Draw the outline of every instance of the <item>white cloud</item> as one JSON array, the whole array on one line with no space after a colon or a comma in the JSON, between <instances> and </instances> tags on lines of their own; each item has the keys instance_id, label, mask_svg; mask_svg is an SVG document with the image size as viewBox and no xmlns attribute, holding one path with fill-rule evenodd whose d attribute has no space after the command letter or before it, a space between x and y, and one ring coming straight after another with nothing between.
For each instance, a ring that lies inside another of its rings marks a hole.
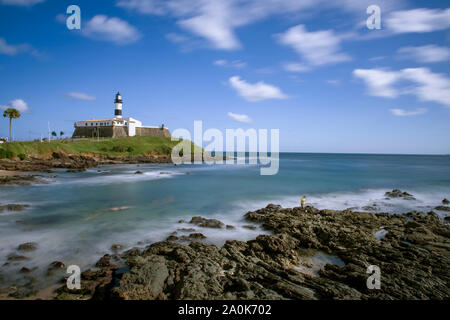
<instances>
[{"instance_id":1,"label":"white cloud","mask_svg":"<svg viewBox=\"0 0 450 320\"><path fill-rule=\"evenodd\" d=\"M403 109L390 109L390 111L393 115L397 116L401 116L401 117L418 115L423 114L427 112L427 109L423 108L419 108L417 109L412 111L408 111Z\"/></svg>"},{"instance_id":2,"label":"white cloud","mask_svg":"<svg viewBox=\"0 0 450 320\"><path fill-rule=\"evenodd\" d=\"M426 46L410 47L406 47L400 48L397 52L402 58L414 60L420 62L427 63L440 62L450 60L450 49L446 47L442 47L434 45L424 45Z\"/></svg>"},{"instance_id":3,"label":"white cloud","mask_svg":"<svg viewBox=\"0 0 450 320\"><path fill-rule=\"evenodd\" d=\"M248 115L242 114L237 114L229 112L228 111L228 116L238 122L245 123L250 123L252 121L249 117Z\"/></svg>"},{"instance_id":4,"label":"white cloud","mask_svg":"<svg viewBox=\"0 0 450 320\"><path fill-rule=\"evenodd\" d=\"M249 83L244 80L241 80L239 76L234 76L229 79L230 85L237 91L239 95L248 101L253 102L269 99L284 99L288 98L279 88L272 85L267 84L261 81L254 84Z\"/></svg>"},{"instance_id":5,"label":"white cloud","mask_svg":"<svg viewBox=\"0 0 450 320\"><path fill-rule=\"evenodd\" d=\"M386 28L393 33L423 33L444 30L450 27L450 8L446 9L436 9L418 8L418 9L395 11L388 15L386 19Z\"/></svg>"},{"instance_id":6,"label":"white cloud","mask_svg":"<svg viewBox=\"0 0 450 320\"><path fill-rule=\"evenodd\" d=\"M141 38L141 34L135 27L131 25L127 22L119 18L115 17L110 17L103 15L96 15L90 20L86 24L84 28L82 28L82 34L88 37L96 40L100 40L109 41L120 45L127 44L135 42Z\"/></svg>"},{"instance_id":7,"label":"white cloud","mask_svg":"<svg viewBox=\"0 0 450 320\"><path fill-rule=\"evenodd\" d=\"M0 105L0 109L7 110L5 109L12 108L16 109L19 111L23 113L29 112L29 109L27 103L22 99L16 99L9 102L8 105Z\"/></svg>"},{"instance_id":8,"label":"white cloud","mask_svg":"<svg viewBox=\"0 0 450 320\"><path fill-rule=\"evenodd\" d=\"M228 67L230 67L240 69L246 67L247 65L246 63L240 60L238 60L228 61L223 59L219 59L214 61L213 64L217 66Z\"/></svg>"},{"instance_id":9,"label":"white cloud","mask_svg":"<svg viewBox=\"0 0 450 320\"><path fill-rule=\"evenodd\" d=\"M23 53L27 53L33 56L38 57L43 56L43 54L37 50L33 48L30 44L24 43L26 44L20 44L16 45L8 44L6 40L4 38L0 38L0 54L3 54L13 56Z\"/></svg>"},{"instance_id":10,"label":"white cloud","mask_svg":"<svg viewBox=\"0 0 450 320\"><path fill-rule=\"evenodd\" d=\"M408 68L397 71L393 71L378 69L357 69L352 72L355 76L365 81L371 95L392 98L396 97L401 94L411 94L415 95L422 101L430 101L442 104L450 108L450 78L447 78L445 75L431 72L428 68ZM393 87L401 81L406 81L412 84L401 89Z\"/></svg>"},{"instance_id":11,"label":"white cloud","mask_svg":"<svg viewBox=\"0 0 450 320\"><path fill-rule=\"evenodd\" d=\"M173 17L178 25L185 30L207 41L208 44L217 49L226 50L235 50L242 46L236 35L235 29L275 15L290 15L298 18L301 14L308 15L324 10L339 10L354 13L358 20L369 4L373 4L373 0L344 0L335 2L327 0L118 0L116 5L125 9L149 15L157 15ZM394 7L402 6L403 0L396 0L394 4L392 0L377 0L384 10L390 10Z\"/></svg>"},{"instance_id":12,"label":"white cloud","mask_svg":"<svg viewBox=\"0 0 450 320\"><path fill-rule=\"evenodd\" d=\"M44 2L46 0L0 0L0 3L6 5L26 6L32 6L36 4Z\"/></svg>"},{"instance_id":13,"label":"white cloud","mask_svg":"<svg viewBox=\"0 0 450 320\"><path fill-rule=\"evenodd\" d=\"M311 69L311 68L303 64L294 62L290 62L288 63L284 63L283 65L283 69L290 72L297 72L297 73L310 71Z\"/></svg>"},{"instance_id":14,"label":"white cloud","mask_svg":"<svg viewBox=\"0 0 450 320\"><path fill-rule=\"evenodd\" d=\"M94 96L91 96L84 93L78 92L70 92L66 94L69 98L77 99L82 100L88 101L92 101L96 99Z\"/></svg>"},{"instance_id":15,"label":"white cloud","mask_svg":"<svg viewBox=\"0 0 450 320\"><path fill-rule=\"evenodd\" d=\"M444 75L431 72L428 68L409 68L402 70L402 75L404 79L411 81L416 83L416 86L405 92L410 93L417 95L422 101L432 101L440 103L450 107L450 78L448 78Z\"/></svg>"},{"instance_id":16,"label":"white cloud","mask_svg":"<svg viewBox=\"0 0 450 320\"><path fill-rule=\"evenodd\" d=\"M351 59L347 54L340 52L340 45L341 41L340 37L333 32L333 30L326 30L310 32L307 31L304 25L299 25L292 27L282 34L277 35L280 43L292 47L297 52L308 65L315 66L319 66L336 63L347 61Z\"/></svg>"},{"instance_id":17,"label":"white cloud","mask_svg":"<svg viewBox=\"0 0 450 320\"><path fill-rule=\"evenodd\" d=\"M398 90L397 90L391 86L400 79L400 74L392 71L380 69L357 69L353 71L353 75L365 81L369 91L369 95L377 96L393 98L398 96Z\"/></svg>"}]
</instances>

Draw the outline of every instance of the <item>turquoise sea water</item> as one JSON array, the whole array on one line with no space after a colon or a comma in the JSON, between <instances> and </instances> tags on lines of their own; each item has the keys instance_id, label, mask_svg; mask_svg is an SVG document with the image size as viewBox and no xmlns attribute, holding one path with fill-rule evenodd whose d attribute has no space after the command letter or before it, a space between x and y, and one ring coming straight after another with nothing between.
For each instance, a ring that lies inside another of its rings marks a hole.
<instances>
[{"instance_id":1,"label":"turquoise sea water","mask_svg":"<svg viewBox=\"0 0 450 320\"><path fill-rule=\"evenodd\" d=\"M264 231L244 228L243 216L247 211L263 207L272 202L288 207L297 206L301 196L305 195L308 203L320 208L362 210L363 206L376 204L379 211L402 213L413 210L428 211L440 204L443 198L450 198L450 156L323 154L280 154L279 173L273 176L261 176L259 165L188 165L176 166L168 164L123 165L94 168L82 173L69 173L58 169L56 178L47 178L53 183L23 187L0 186L0 203L25 203L30 205L30 209L20 212L7 212L0 215L0 286L12 283L23 276L17 272L22 267L35 268L33 274L43 276L50 262L57 260L63 261L66 265L75 264L83 268L90 267L101 256L110 251L111 245L117 243L127 247L140 246L164 239L177 228L193 226L186 223L177 223L181 219L189 220L194 215L217 218L225 223L235 226L234 230L197 229L207 236L207 240L220 245L227 239L249 240ZM10 254L17 253L17 246L25 242L37 242L38 250L24 254L31 260L3 265ZM404 190L414 195L417 200L384 200L384 192L394 188ZM124 210L110 211L115 207L131 207ZM449 213L435 211L443 217ZM142 175L134 174L136 170L143 171Z\"/></svg>"}]
</instances>

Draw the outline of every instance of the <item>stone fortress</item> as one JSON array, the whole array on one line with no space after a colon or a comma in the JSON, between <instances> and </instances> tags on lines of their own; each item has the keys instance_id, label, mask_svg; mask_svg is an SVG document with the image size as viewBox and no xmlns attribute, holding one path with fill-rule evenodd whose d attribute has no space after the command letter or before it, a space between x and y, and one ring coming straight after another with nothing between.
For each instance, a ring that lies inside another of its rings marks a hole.
<instances>
[{"instance_id":1,"label":"stone fortress","mask_svg":"<svg viewBox=\"0 0 450 320\"><path fill-rule=\"evenodd\" d=\"M170 131L164 125L164 124L159 127L153 126L142 126L142 122L130 117L122 118L122 109L123 103L121 94L118 92L115 99L115 112L113 118L84 120L75 122L75 129L72 138L91 138L104 137L115 138L133 136L154 136L171 137Z\"/></svg>"}]
</instances>

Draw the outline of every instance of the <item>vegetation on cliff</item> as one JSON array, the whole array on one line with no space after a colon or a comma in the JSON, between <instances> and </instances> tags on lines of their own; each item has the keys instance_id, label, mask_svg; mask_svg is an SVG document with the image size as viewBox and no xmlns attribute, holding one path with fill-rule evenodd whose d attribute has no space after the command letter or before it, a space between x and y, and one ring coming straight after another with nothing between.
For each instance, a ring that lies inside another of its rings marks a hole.
<instances>
[{"instance_id":1,"label":"vegetation on cliff","mask_svg":"<svg viewBox=\"0 0 450 320\"><path fill-rule=\"evenodd\" d=\"M48 142L30 141L5 143L0 146L0 158L12 158L16 157L22 159L31 156L37 156L50 155L56 152L62 152L72 154L94 154L114 156L133 156L151 154L169 155L174 147L178 142L166 137L136 136L122 138L103 140L90 139L74 140L69 139L65 140L55 140ZM193 144L192 151L198 147Z\"/></svg>"}]
</instances>

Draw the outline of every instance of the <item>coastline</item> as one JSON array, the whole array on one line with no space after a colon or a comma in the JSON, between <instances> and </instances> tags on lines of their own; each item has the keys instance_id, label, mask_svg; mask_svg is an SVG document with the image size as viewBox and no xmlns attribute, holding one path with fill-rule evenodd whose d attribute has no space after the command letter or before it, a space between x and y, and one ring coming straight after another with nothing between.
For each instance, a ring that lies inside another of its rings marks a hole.
<instances>
[{"instance_id":1,"label":"coastline","mask_svg":"<svg viewBox=\"0 0 450 320\"><path fill-rule=\"evenodd\" d=\"M119 253L120 250L104 255L96 264L97 270L86 270L81 275L81 290L68 290L65 284L56 290L57 299L228 299L439 299L450 299L448 266L450 262L450 228L434 212L424 213L412 212L404 215L330 210L321 210L311 207L282 208L281 206L269 204L266 208L246 213L244 218L251 223L257 223L274 234L258 236L255 240L243 241L229 240L221 247L206 243L197 232L183 238L176 237L149 245L143 250L135 248ZM368 265L377 265L381 270L381 290L371 290L366 287ZM201 227L223 227L216 221L194 217L191 223ZM379 230L386 230L380 236Z\"/></svg>"}]
</instances>

